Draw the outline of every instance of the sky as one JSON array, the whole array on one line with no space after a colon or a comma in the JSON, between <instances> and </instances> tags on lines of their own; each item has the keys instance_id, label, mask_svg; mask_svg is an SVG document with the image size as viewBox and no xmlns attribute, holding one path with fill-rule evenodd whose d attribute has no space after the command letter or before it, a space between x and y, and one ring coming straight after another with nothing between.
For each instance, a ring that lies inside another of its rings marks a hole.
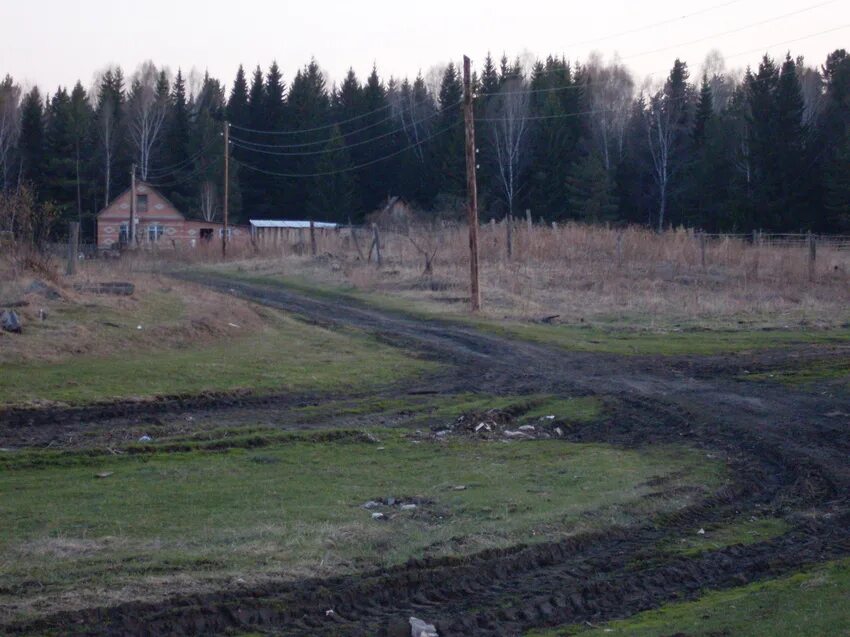
<instances>
[{"instance_id":1,"label":"sky","mask_svg":"<svg viewBox=\"0 0 850 637\"><path fill-rule=\"evenodd\" d=\"M729 70L756 64L764 52L781 58L789 48L794 56L803 54L810 64L822 64L828 51L850 47L850 0L665 0L572 2L568 0L430 0L423 2L376 0L343 1L339 0L147 0L143 3L120 0L0 0L0 76L8 73L25 86L37 85L50 92L81 80L88 89L106 64L119 64L128 76L145 60L198 77L206 70L229 86L240 63L250 69L277 60L287 81L314 56L332 84L343 78L350 65L363 80L375 62L382 78L414 76L469 55L478 69L487 51L530 60L553 53L579 62L596 50L609 60L618 55L640 80L649 75L661 79L678 56L688 62L694 75L699 73L706 55L715 48L726 56Z\"/></svg>"}]
</instances>

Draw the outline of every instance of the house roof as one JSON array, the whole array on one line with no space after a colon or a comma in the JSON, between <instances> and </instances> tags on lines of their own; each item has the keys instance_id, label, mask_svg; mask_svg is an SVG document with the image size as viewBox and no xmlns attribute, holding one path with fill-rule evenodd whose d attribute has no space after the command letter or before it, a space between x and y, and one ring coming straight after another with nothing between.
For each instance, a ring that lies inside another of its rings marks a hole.
<instances>
[{"instance_id":1,"label":"house roof","mask_svg":"<svg viewBox=\"0 0 850 637\"><path fill-rule=\"evenodd\" d=\"M164 201L170 205L176 213L185 219L185 215L177 209L177 207L161 192L149 184L138 179L136 182L136 188L143 187L147 189L147 191L154 192ZM119 199L129 192L132 188L128 187L112 199L109 204L100 210L96 215L96 217L100 217L105 212Z\"/></svg>"},{"instance_id":2,"label":"house roof","mask_svg":"<svg viewBox=\"0 0 850 637\"><path fill-rule=\"evenodd\" d=\"M295 220L255 220L251 219L249 224L255 228L310 228L311 221ZM339 227L339 224L324 222L313 222L314 228L326 228L331 229Z\"/></svg>"}]
</instances>

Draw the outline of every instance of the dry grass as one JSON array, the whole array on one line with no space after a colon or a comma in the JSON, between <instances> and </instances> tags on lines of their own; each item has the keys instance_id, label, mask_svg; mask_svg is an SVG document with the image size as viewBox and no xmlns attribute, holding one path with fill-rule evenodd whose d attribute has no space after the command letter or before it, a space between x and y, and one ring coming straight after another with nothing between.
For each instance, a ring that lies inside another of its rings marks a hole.
<instances>
[{"instance_id":1,"label":"dry grass","mask_svg":"<svg viewBox=\"0 0 850 637\"><path fill-rule=\"evenodd\" d=\"M260 332L267 322L261 310L250 304L221 295L202 287L176 281L151 272L140 271L139 264L128 261L87 261L80 264L77 275L69 277L59 275L59 263L48 263L38 274L26 269L15 276L0 263L0 310L13 304L24 325L24 333L17 335L0 332L0 363L48 361L57 362L79 355L106 356L118 353L213 343L223 336L244 335ZM100 295L77 291L75 285L105 281L125 281L135 284L135 294L127 297ZM47 284L48 291L27 291L35 280Z\"/></svg>"},{"instance_id":2,"label":"dry grass","mask_svg":"<svg viewBox=\"0 0 850 637\"><path fill-rule=\"evenodd\" d=\"M561 322L574 323L589 322L647 328L692 327L733 327L838 326L850 320L850 252L820 246L811 281L806 246L754 245L740 238L707 239L703 266L699 237L685 230L658 234L639 228L613 229L575 224L554 227L521 223L514 226L512 258L507 258L505 225L489 223L480 229L482 291L486 316L525 320L558 314ZM254 272L300 277L330 285L347 285L365 291L389 294L450 312L465 312L468 298L468 240L466 226L447 225L434 229L418 228L408 231L420 247L429 243L438 247L432 275L423 276L424 256L405 233L386 230L382 233L384 268L360 259L347 229L318 237L318 258L305 257L288 245L264 245L249 259L237 260L230 267ZM366 253L371 241L371 232L360 230L360 247Z\"/></svg>"}]
</instances>

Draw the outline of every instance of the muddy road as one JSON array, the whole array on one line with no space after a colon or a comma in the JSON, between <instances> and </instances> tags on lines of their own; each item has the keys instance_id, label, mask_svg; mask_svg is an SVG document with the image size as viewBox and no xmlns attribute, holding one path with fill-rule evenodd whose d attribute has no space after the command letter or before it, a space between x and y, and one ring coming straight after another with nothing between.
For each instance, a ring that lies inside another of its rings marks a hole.
<instances>
[{"instance_id":1,"label":"muddy road","mask_svg":"<svg viewBox=\"0 0 850 637\"><path fill-rule=\"evenodd\" d=\"M601 420L572 428L570 439L636 446L678 442L725 455L734 482L700 504L671 516L649 519L639 528L609 530L570 539L455 559L414 561L399 567L348 577L305 581L168 600L157 604L133 604L53 616L34 625L5 627L10 634L78 625L82 634L206 634L246 628L277 635L403 635L407 617L414 614L436 624L442 635L517 636L528 628L622 617L672 600L694 598L703 590L729 587L794 571L804 566L850 554L850 398L740 380L740 370L771 369L801 359L847 356L848 350L836 345L723 356L674 358L577 353L485 333L458 324L425 320L369 307L347 299L311 297L283 288L196 274L186 278L224 292L287 311L319 325L353 327L445 365L441 373L409 384L383 388L387 396L455 393L599 395L613 399L613 408ZM40 444L84 427L109 429L184 412L239 418L323 400L316 396L213 396L173 397L147 404L118 403L71 410L16 410L0 415L3 438ZM791 522L791 531L780 537L744 546L727 547L688 558L657 549L664 543L692 533L701 525L752 516L777 515Z\"/></svg>"}]
</instances>

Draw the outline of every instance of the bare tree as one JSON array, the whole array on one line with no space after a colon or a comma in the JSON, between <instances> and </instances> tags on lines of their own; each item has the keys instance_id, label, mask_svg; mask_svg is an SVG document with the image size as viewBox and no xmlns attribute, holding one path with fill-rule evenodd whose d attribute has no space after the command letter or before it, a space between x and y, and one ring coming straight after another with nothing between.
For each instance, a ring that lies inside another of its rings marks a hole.
<instances>
[{"instance_id":1,"label":"bare tree","mask_svg":"<svg viewBox=\"0 0 850 637\"><path fill-rule=\"evenodd\" d=\"M584 68L585 90L590 113L591 130L606 170L610 173L622 156L626 129L633 102L635 86L633 78L627 68L616 61L609 65L604 64L600 55L593 53Z\"/></svg>"},{"instance_id":2,"label":"bare tree","mask_svg":"<svg viewBox=\"0 0 850 637\"><path fill-rule=\"evenodd\" d=\"M663 89L653 95L643 113L653 176L658 189L658 232L663 231L667 216L671 181L685 162L686 145L690 137L690 102L693 97L691 87L687 82L689 75L686 63L677 59Z\"/></svg>"},{"instance_id":3,"label":"bare tree","mask_svg":"<svg viewBox=\"0 0 850 637\"><path fill-rule=\"evenodd\" d=\"M12 154L17 142L20 132L20 125L21 119L20 104L21 90L19 85L15 84L11 76L7 75L0 85L0 192L5 192L10 182L9 178L13 159Z\"/></svg>"},{"instance_id":4,"label":"bare tree","mask_svg":"<svg viewBox=\"0 0 850 637\"><path fill-rule=\"evenodd\" d=\"M154 64L149 61L142 65L134 76L128 103L129 127L130 135L137 154L137 163L141 180L147 180L153 151L162 133L168 109L168 96L157 93L158 72Z\"/></svg>"},{"instance_id":5,"label":"bare tree","mask_svg":"<svg viewBox=\"0 0 850 637\"><path fill-rule=\"evenodd\" d=\"M215 183L211 180L207 179L201 184L200 193L200 207L203 220L207 222L214 222L217 216L217 191Z\"/></svg>"},{"instance_id":6,"label":"bare tree","mask_svg":"<svg viewBox=\"0 0 850 637\"><path fill-rule=\"evenodd\" d=\"M510 215L513 215L514 205L520 186L520 178L527 159L528 121L530 102L529 92L525 88L525 84L521 78L513 78L503 83L499 93L490 99L487 106L488 112L487 122L502 189Z\"/></svg>"},{"instance_id":7,"label":"bare tree","mask_svg":"<svg viewBox=\"0 0 850 637\"><path fill-rule=\"evenodd\" d=\"M111 198L112 169L115 162L115 157L121 137L120 125L123 106L123 76L120 67L110 68L105 70L97 80L98 90L95 127L101 158L103 162L104 194L105 205L109 205Z\"/></svg>"},{"instance_id":8,"label":"bare tree","mask_svg":"<svg viewBox=\"0 0 850 637\"><path fill-rule=\"evenodd\" d=\"M650 154L652 161L653 176L659 190L658 227L658 233L663 230L666 213L671 167L671 158L673 142L673 127L671 119L671 109L665 108L663 92L659 92L651 98L648 108L644 112L644 117Z\"/></svg>"},{"instance_id":9,"label":"bare tree","mask_svg":"<svg viewBox=\"0 0 850 637\"><path fill-rule=\"evenodd\" d=\"M423 143L428 137L433 124L435 109L434 103L423 79L420 74L412 85L406 79L402 84L401 89L393 94L394 101L391 105L392 113L398 118L411 148L420 162L425 164L425 148Z\"/></svg>"}]
</instances>

